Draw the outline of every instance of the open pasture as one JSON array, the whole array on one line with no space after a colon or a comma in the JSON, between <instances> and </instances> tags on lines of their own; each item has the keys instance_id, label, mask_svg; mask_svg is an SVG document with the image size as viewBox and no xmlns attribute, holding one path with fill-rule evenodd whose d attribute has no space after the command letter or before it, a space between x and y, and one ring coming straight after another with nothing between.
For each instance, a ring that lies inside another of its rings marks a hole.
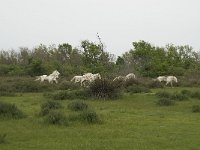
<instances>
[{"instance_id":1,"label":"open pasture","mask_svg":"<svg viewBox=\"0 0 200 150\"><path fill-rule=\"evenodd\" d=\"M59 125L49 125L44 123L42 117L38 115L40 111L42 103L48 99L42 95L44 93L24 93L9 97L0 97L0 101L14 104L28 116L19 120L0 118L0 134L6 134L5 143L0 144L0 149L3 150L29 150L33 149L42 150L60 150L64 149L77 150L84 149L82 150L121 149L151 150L168 149L186 150L191 149L195 150L199 149L200 145L199 138L200 140L200 113L192 113L192 106L200 104L200 100L191 98L188 100L178 102L172 106L159 106L156 104L157 98L154 93L162 90L171 92L178 91L185 89L192 91L196 91L200 90L199 88L182 88L178 87L174 88L154 89L153 88L152 93L144 94L125 94L123 98L116 100L100 101L102 100L86 100L84 101L99 114L103 122L99 124L91 124L74 121L69 123L67 126ZM73 100L58 100L63 106L62 111L68 116L74 113L66 107Z\"/></svg>"}]
</instances>

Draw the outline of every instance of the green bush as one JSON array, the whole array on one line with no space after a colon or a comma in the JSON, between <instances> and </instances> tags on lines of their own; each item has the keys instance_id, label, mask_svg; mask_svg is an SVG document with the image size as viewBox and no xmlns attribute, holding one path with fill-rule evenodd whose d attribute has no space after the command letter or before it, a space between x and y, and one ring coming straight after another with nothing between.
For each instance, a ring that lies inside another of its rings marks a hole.
<instances>
[{"instance_id":1,"label":"green bush","mask_svg":"<svg viewBox=\"0 0 200 150\"><path fill-rule=\"evenodd\" d=\"M170 106L175 104L175 101L169 98L163 97L164 98L160 98L157 103L158 105L163 106Z\"/></svg>"},{"instance_id":2,"label":"green bush","mask_svg":"<svg viewBox=\"0 0 200 150\"><path fill-rule=\"evenodd\" d=\"M74 111L82 111L88 109L88 106L85 102L81 101L74 101L76 102L72 102L68 104L68 108Z\"/></svg>"},{"instance_id":3,"label":"green bush","mask_svg":"<svg viewBox=\"0 0 200 150\"><path fill-rule=\"evenodd\" d=\"M192 112L200 112L200 106L198 105L193 105L192 108Z\"/></svg>"},{"instance_id":4,"label":"green bush","mask_svg":"<svg viewBox=\"0 0 200 150\"><path fill-rule=\"evenodd\" d=\"M42 116L46 116L44 115L50 114L48 113L52 110L58 109L63 107L62 106L59 102L52 101L48 101L44 103L41 105L41 110L40 115Z\"/></svg>"},{"instance_id":5,"label":"green bush","mask_svg":"<svg viewBox=\"0 0 200 150\"><path fill-rule=\"evenodd\" d=\"M157 96L161 98L170 98L171 97L171 93L164 91L160 91L156 93L156 97Z\"/></svg>"},{"instance_id":6,"label":"green bush","mask_svg":"<svg viewBox=\"0 0 200 150\"><path fill-rule=\"evenodd\" d=\"M195 98L200 99L200 92L198 91L194 92L191 94L192 99L193 98Z\"/></svg>"},{"instance_id":7,"label":"green bush","mask_svg":"<svg viewBox=\"0 0 200 150\"><path fill-rule=\"evenodd\" d=\"M2 117L11 118L18 119L23 118L25 117L24 113L20 110L18 109L16 105L3 102L0 102L0 116Z\"/></svg>"},{"instance_id":8,"label":"green bush","mask_svg":"<svg viewBox=\"0 0 200 150\"><path fill-rule=\"evenodd\" d=\"M16 96L16 93L15 93L11 91L1 91L0 94L0 96Z\"/></svg>"},{"instance_id":9,"label":"green bush","mask_svg":"<svg viewBox=\"0 0 200 150\"><path fill-rule=\"evenodd\" d=\"M59 85L58 89L61 90L70 90L68 89L73 90L80 89L80 85L74 84L73 82L67 81L63 81L65 82L61 82Z\"/></svg>"},{"instance_id":10,"label":"green bush","mask_svg":"<svg viewBox=\"0 0 200 150\"><path fill-rule=\"evenodd\" d=\"M124 83L124 86L125 88L130 86L137 85L141 85L141 82L140 84L139 80L133 78L129 78L131 79L127 79Z\"/></svg>"},{"instance_id":11,"label":"green bush","mask_svg":"<svg viewBox=\"0 0 200 150\"><path fill-rule=\"evenodd\" d=\"M175 92L175 93L172 94L171 97L172 100L178 100L179 101L188 100L188 96L187 95Z\"/></svg>"},{"instance_id":12,"label":"green bush","mask_svg":"<svg viewBox=\"0 0 200 150\"><path fill-rule=\"evenodd\" d=\"M164 84L158 81L151 81L147 83L149 88L164 88Z\"/></svg>"},{"instance_id":13,"label":"green bush","mask_svg":"<svg viewBox=\"0 0 200 150\"><path fill-rule=\"evenodd\" d=\"M150 89L146 87L142 86L134 85L136 86L131 86L127 87L127 90L125 91L132 93L149 93L150 91Z\"/></svg>"},{"instance_id":14,"label":"green bush","mask_svg":"<svg viewBox=\"0 0 200 150\"><path fill-rule=\"evenodd\" d=\"M80 119L85 122L88 123L92 124L96 123L100 123L101 122L100 118L97 114L96 112L89 110L85 111L83 111L80 115Z\"/></svg>"},{"instance_id":15,"label":"green bush","mask_svg":"<svg viewBox=\"0 0 200 150\"><path fill-rule=\"evenodd\" d=\"M187 96L191 96L192 92L188 90L182 90L181 92L182 94Z\"/></svg>"},{"instance_id":16,"label":"green bush","mask_svg":"<svg viewBox=\"0 0 200 150\"><path fill-rule=\"evenodd\" d=\"M89 93L87 89L82 89L78 90L71 90L59 91L52 93L45 94L44 96L46 96L54 100L65 100L69 99L67 100L80 99L87 99L89 97Z\"/></svg>"},{"instance_id":17,"label":"green bush","mask_svg":"<svg viewBox=\"0 0 200 150\"><path fill-rule=\"evenodd\" d=\"M107 79L98 79L96 80L91 84L89 88L89 92L90 92L92 96L98 99L110 99L119 98L121 96L121 92L118 87L115 86L112 81L111 81Z\"/></svg>"},{"instance_id":18,"label":"green bush","mask_svg":"<svg viewBox=\"0 0 200 150\"><path fill-rule=\"evenodd\" d=\"M0 134L0 144L5 143L6 142L6 138L7 134Z\"/></svg>"},{"instance_id":19,"label":"green bush","mask_svg":"<svg viewBox=\"0 0 200 150\"><path fill-rule=\"evenodd\" d=\"M59 112L61 111L57 111L53 110L55 111L50 111L46 117L45 117L44 121L49 124L58 125L68 125L69 121L68 123L68 120L64 114L65 113Z\"/></svg>"}]
</instances>

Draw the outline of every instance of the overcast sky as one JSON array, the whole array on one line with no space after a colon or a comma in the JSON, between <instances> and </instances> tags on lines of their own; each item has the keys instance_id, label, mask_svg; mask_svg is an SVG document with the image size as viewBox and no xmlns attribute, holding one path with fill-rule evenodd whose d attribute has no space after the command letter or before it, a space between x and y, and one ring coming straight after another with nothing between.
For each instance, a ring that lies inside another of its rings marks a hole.
<instances>
[{"instance_id":1,"label":"overcast sky","mask_svg":"<svg viewBox=\"0 0 200 150\"><path fill-rule=\"evenodd\" d=\"M95 42L99 42L96 35L97 31L104 42L107 48L107 51L116 55L120 55L132 48L132 42L135 41L144 40L158 46L164 46L169 43L172 43L176 45L182 45L189 44L197 50L200 50L200 0L0 0L0 49L8 49L12 48L16 49L21 46L25 46L31 48L40 44L40 43L48 45L53 44L57 45L66 42L70 44L74 47L78 47L81 41L86 39Z\"/></svg>"}]
</instances>

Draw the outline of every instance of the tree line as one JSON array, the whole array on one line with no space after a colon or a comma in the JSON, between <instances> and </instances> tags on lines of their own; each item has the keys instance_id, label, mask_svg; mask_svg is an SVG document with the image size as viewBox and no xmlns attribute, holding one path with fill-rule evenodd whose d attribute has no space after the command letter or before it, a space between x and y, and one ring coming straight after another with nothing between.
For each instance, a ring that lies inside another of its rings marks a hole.
<instances>
[{"instance_id":1,"label":"tree line","mask_svg":"<svg viewBox=\"0 0 200 150\"><path fill-rule=\"evenodd\" d=\"M155 46L145 41L132 42L133 48L121 55L116 58L115 59L115 55L111 54L105 50L101 43L99 44L86 40L81 42L80 48L74 47L68 43L59 44L58 46L53 45L47 46L42 44L38 46L31 49L25 47L21 47L16 50L0 50L0 76L9 75L9 76L16 75L20 76L25 75L33 76L45 74L50 74L53 70L57 69L62 75L67 76L78 75L83 74L87 72L98 73L105 75L126 74L130 72L138 73L142 76L149 77L155 77L161 75L172 75L181 76L188 72L199 72L200 66L200 52L193 50L193 48L187 45L181 46L176 46L172 44L169 44L164 47Z\"/></svg>"}]
</instances>

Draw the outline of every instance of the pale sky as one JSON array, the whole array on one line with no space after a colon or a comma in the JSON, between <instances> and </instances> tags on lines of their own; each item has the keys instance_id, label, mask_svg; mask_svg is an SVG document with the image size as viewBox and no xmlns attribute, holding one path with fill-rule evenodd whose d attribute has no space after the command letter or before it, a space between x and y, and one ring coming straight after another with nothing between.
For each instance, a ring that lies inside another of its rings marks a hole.
<instances>
[{"instance_id":1,"label":"pale sky","mask_svg":"<svg viewBox=\"0 0 200 150\"><path fill-rule=\"evenodd\" d=\"M96 35L97 31L108 49L105 49L112 54L119 55L132 48L132 42L135 41L144 40L158 46L164 46L169 43L172 43L176 45L184 45L188 44L196 50L200 50L200 0L0 0L0 49L16 49L21 46L26 47L33 48L41 43L46 45L68 43L75 47L79 47L82 40L89 40L98 43L98 40Z\"/></svg>"}]
</instances>

